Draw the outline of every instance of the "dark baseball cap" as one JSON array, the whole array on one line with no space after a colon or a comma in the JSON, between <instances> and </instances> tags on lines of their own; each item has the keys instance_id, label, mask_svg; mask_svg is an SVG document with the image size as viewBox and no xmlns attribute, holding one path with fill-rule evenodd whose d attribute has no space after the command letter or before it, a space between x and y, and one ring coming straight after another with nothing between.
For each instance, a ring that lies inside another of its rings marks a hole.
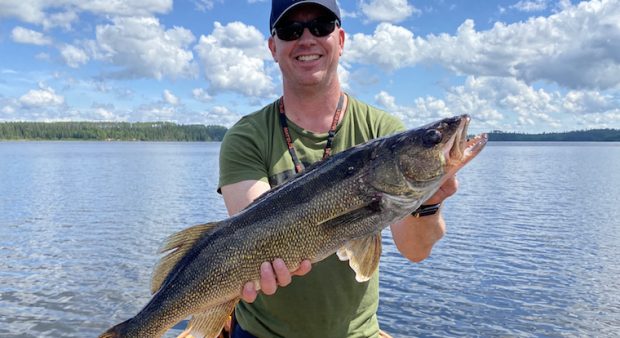
<instances>
[{"instance_id":1,"label":"dark baseball cap","mask_svg":"<svg viewBox=\"0 0 620 338\"><path fill-rule=\"evenodd\" d=\"M320 0L316 1L294 0L273 0L272 4L270 20L270 32L274 28L278 21L288 12L295 7L302 4L316 4L321 6L325 8L331 12L337 19L340 24L341 21L340 10L335 0Z\"/></svg>"}]
</instances>

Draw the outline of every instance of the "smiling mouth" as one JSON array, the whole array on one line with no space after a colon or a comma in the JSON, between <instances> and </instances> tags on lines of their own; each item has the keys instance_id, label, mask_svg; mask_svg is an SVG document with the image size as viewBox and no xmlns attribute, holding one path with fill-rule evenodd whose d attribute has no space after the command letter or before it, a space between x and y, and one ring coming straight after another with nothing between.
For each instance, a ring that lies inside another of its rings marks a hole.
<instances>
[{"instance_id":1,"label":"smiling mouth","mask_svg":"<svg viewBox=\"0 0 620 338\"><path fill-rule=\"evenodd\" d=\"M312 54L314 55L301 55L296 57L296 60L304 62L308 62L318 60L321 56L317 54Z\"/></svg>"}]
</instances>

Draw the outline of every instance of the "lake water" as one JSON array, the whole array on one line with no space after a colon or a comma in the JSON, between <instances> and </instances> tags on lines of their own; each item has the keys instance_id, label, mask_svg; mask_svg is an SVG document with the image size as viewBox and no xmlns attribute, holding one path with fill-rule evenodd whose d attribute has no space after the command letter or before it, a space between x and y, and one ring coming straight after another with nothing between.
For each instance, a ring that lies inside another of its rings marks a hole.
<instances>
[{"instance_id":1,"label":"lake water","mask_svg":"<svg viewBox=\"0 0 620 338\"><path fill-rule=\"evenodd\" d=\"M382 328L397 337L507 336L532 337L618 337L620 326L620 143L490 143L480 156L459 173L460 191L443 207L449 233L436 245L431 257L420 264L409 263L397 253L386 231L381 264L381 299L379 315ZM226 217L222 198L216 193L219 143L0 142L0 337L94 337L112 324L134 315L149 299L150 272L158 257L155 253L165 236L190 225Z\"/></svg>"}]
</instances>

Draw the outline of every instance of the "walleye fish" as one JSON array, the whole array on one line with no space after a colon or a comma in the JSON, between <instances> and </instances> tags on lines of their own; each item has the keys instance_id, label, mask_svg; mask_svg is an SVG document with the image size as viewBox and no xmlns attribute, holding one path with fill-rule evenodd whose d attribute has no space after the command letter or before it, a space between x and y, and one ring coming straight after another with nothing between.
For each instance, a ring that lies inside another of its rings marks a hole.
<instances>
[{"instance_id":1,"label":"walleye fish","mask_svg":"<svg viewBox=\"0 0 620 338\"><path fill-rule=\"evenodd\" d=\"M167 253L154 270L151 288L153 297L136 316L109 329L99 338L126 337L159 337L178 322L192 315L186 331L197 337L216 337L239 299L243 285L252 280L259 289L260 264L281 257L291 271L296 270L302 260L309 259L313 264L335 253L355 271L357 281L367 281L378 267L381 250L381 229L406 217L437 191L444 182L478 154L487 143L486 133L467 140L468 115L463 115L441 120L431 124L387 137L376 139L348 149L310 167L303 173L286 183L265 193L238 214L219 222L197 225L178 232L167 239L160 252Z\"/></svg>"}]
</instances>

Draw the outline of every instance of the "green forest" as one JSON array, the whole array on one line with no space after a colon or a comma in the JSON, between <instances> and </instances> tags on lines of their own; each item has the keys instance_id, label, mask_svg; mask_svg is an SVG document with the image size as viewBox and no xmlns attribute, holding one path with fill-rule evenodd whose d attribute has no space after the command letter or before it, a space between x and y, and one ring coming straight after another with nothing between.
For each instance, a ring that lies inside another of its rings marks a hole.
<instances>
[{"instance_id":1,"label":"green forest","mask_svg":"<svg viewBox=\"0 0 620 338\"><path fill-rule=\"evenodd\" d=\"M222 126L212 125L183 125L167 122L29 122L0 122L0 140L83 140L106 141L221 141L228 128ZM589 141L620 142L620 129L593 129L588 130L553 133L546 133L534 134L494 131L488 133L490 141L574 141L579 142Z\"/></svg>"},{"instance_id":2,"label":"green forest","mask_svg":"<svg viewBox=\"0 0 620 338\"><path fill-rule=\"evenodd\" d=\"M593 129L591 130L586 130L565 132L532 134L495 131L488 133L490 141L547 141L554 142L570 141L577 142L591 142L595 141L600 142L620 142L620 130L616 129Z\"/></svg>"},{"instance_id":3,"label":"green forest","mask_svg":"<svg viewBox=\"0 0 620 338\"><path fill-rule=\"evenodd\" d=\"M86 140L109 141L221 141L227 130L224 126L186 125L181 125L169 122L141 122L137 123L123 122L1 122L0 127L0 140Z\"/></svg>"}]
</instances>

